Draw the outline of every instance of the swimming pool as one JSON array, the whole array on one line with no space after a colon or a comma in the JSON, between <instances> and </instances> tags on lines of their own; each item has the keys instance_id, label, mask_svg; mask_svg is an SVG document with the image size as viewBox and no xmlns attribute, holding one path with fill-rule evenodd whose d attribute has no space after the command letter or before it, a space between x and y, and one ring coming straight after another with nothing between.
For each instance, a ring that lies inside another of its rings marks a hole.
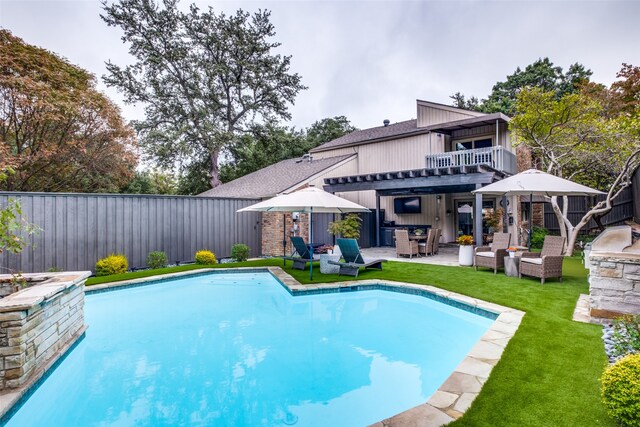
<instances>
[{"instance_id":1,"label":"swimming pool","mask_svg":"<svg viewBox=\"0 0 640 427\"><path fill-rule=\"evenodd\" d=\"M212 274L87 295L85 313L89 330L84 338L9 420L7 426L124 426L128 425L313 426L355 426L368 425L425 402L456 367L494 320L426 298L381 290L293 296L268 272Z\"/></svg>"}]
</instances>

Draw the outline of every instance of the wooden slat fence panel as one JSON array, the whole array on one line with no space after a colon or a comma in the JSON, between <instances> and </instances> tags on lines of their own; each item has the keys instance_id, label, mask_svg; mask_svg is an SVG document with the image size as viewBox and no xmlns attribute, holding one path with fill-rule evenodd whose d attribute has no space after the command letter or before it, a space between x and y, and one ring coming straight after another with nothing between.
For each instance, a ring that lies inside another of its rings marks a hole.
<instances>
[{"instance_id":1,"label":"wooden slat fence panel","mask_svg":"<svg viewBox=\"0 0 640 427\"><path fill-rule=\"evenodd\" d=\"M44 193L20 193L0 192L0 206L4 206L9 198L20 199L25 217L43 229L33 240L34 244L18 255L4 253L0 254L0 274L8 271L43 272L55 267L64 270L94 270L96 260L112 253L124 253L128 258L130 267L145 267L147 254L152 251L163 251L167 253L170 263L192 260L197 249L213 250L218 258L230 256L232 246L236 243L245 243L250 247L252 256L260 256L261 224L259 213L235 213L239 209L260 201L252 199L227 199L175 196Z\"/></svg>"},{"instance_id":2,"label":"wooden slat fence panel","mask_svg":"<svg viewBox=\"0 0 640 427\"><path fill-rule=\"evenodd\" d=\"M633 191L630 187L626 189L615 199L613 208L602 220L603 225L608 226L623 224L625 221L633 219L634 215L634 206ZM568 213L569 220L574 224L578 223L584 215L595 203L589 197L572 197L568 198L569 202ZM553 233L559 233L559 229L557 220L550 203L544 203L544 221L545 227ZM581 234L587 234L591 231L598 228L595 222L592 220L581 230ZM605 200L605 196L596 196L595 201ZM562 199L559 197L559 203L562 207Z\"/></svg>"}]
</instances>

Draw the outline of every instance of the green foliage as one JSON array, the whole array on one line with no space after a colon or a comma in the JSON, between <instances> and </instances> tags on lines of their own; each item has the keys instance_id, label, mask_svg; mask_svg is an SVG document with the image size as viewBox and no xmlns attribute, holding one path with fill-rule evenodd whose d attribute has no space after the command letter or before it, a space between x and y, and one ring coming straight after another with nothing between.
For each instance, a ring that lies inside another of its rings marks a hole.
<instances>
[{"instance_id":1,"label":"green foliage","mask_svg":"<svg viewBox=\"0 0 640 427\"><path fill-rule=\"evenodd\" d=\"M55 266L53 267L51 267L46 271L51 272L60 272L64 271L60 268Z\"/></svg>"},{"instance_id":2,"label":"green foliage","mask_svg":"<svg viewBox=\"0 0 640 427\"><path fill-rule=\"evenodd\" d=\"M357 130L345 116L336 116L331 118L327 118L314 122L306 131L306 139L311 148L316 147L324 143L338 138Z\"/></svg>"},{"instance_id":3,"label":"green foliage","mask_svg":"<svg viewBox=\"0 0 640 427\"><path fill-rule=\"evenodd\" d=\"M250 254L250 248L246 244L238 243L233 246L231 252L231 258L238 262L244 262L249 258Z\"/></svg>"},{"instance_id":4,"label":"green foliage","mask_svg":"<svg viewBox=\"0 0 640 427\"><path fill-rule=\"evenodd\" d=\"M537 249L541 249L543 245L545 236L549 234L549 232L546 228L534 226L532 230L531 241L531 247Z\"/></svg>"},{"instance_id":5,"label":"green foliage","mask_svg":"<svg viewBox=\"0 0 640 427\"><path fill-rule=\"evenodd\" d=\"M228 182L283 160L300 157L314 148L324 143L340 137L355 130L346 117L341 116L327 118L317 121L304 131L272 124L254 126L250 132L237 139L229 148L229 161L220 167L220 177L223 182Z\"/></svg>"},{"instance_id":6,"label":"green foliage","mask_svg":"<svg viewBox=\"0 0 640 427\"><path fill-rule=\"evenodd\" d=\"M469 235L460 235L456 240L457 243L462 246L466 246L473 245L473 236Z\"/></svg>"},{"instance_id":7,"label":"green foliage","mask_svg":"<svg viewBox=\"0 0 640 427\"><path fill-rule=\"evenodd\" d=\"M272 124L253 126L251 132L240 137L229 147L230 161L220 167L220 177L223 182L228 182L282 160L301 156L314 147L307 143L303 133L294 129Z\"/></svg>"},{"instance_id":8,"label":"green foliage","mask_svg":"<svg viewBox=\"0 0 640 427\"><path fill-rule=\"evenodd\" d=\"M546 57L526 66L523 71L519 66L513 74L507 76L505 81L498 82L493 86L491 94L487 98L480 101L475 97L466 98L462 93L458 92L450 96L453 101L453 105L459 108L474 110L488 113L501 112L512 117L516 112L516 99L520 91L528 87L534 87L544 91L553 92L559 98L567 94L576 92L581 85L589 81L592 71L577 63L570 65L566 74L560 66L556 66Z\"/></svg>"},{"instance_id":9,"label":"green foliage","mask_svg":"<svg viewBox=\"0 0 640 427\"><path fill-rule=\"evenodd\" d=\"M126 272L128 268L128 262L126 256L122 254L112 254L100 260L96 263L96 276L106 276L116 274L121 274Z\"/></svg>"},{"instance_id":10,"label":"green foliage","mask_svg":"<svg viewBox=\"0 0 640 427\"><path fill-rule=\"evenodd\" d=\"M148 254L146 263L148 268L153 269L165 268L168 264L168 258L165 252L161 251L153 251Z\"/></svg>"},{"instance_id":11,"label":"green foliage","mask_svg":"<svg viewBox=\"0 0 640 427\"><path fill-rule=\"evenodd\" d=\"M625 316L614 320L614 331L612 337L614 343L613 350L613 354L616 356L623 356L632 353L640 353L640 315L634 316Z\"/></svg>"},{"instance_id":12,"label":"green foliage","mask_svg":"<svg viewBox=\"0 0 640 427\"><path fill-rule=\"evenodd\" d=\"M194 3L189 9L179 7L177 1L120 0L112 3L103 2L102 19L110 26L119 27L123 32L122 40L129 45L129 52L135 58L133 64L122 67L110 62L106 63L108 75L103 78L106 84L123 92L127 103L140 103L145 105L145 120L134 122L144 154L161 167L172 168L177 164L187 167L194 164L209 164L210 184L213 188L220 183L218 164L220 158L240 136L258 122L268 123L278 119L290 119L289 106L304 87L298 74L289 72L291 57L274 52L281 46L272 40L276 32L270 21L270 11L260 10L253 14L240 10L230 16L210 8L201 11Z\"/></svg>"},{"instance_id":13,"label":"green foliage","mask_svg":"<svg viewBox=\"0 0 640 427\"><path fill-rule=\"evenodd\" d=\"M121 191L121 193L130 194L164 194L169 195L178 194L178 186L176 178L170 173L157 170L136 172L132 180Z\"/></svg>"},{"instance_id":14,"label":"green foliage","mask_svg":"<svg viewBox=\"0 0 640 427\"><path fill-rule=\"evenodd\" d=\"M339 235L345 238L353 238L358 239L360 236L360 231L362 219L360 218L358 214L352 213L347 215L343 219L329 223L329 227L328 232L334 235Z\"/></svg>"},{"instance_id":15,"label":"green foliage","mask_svg":"<svg viewBox=\"0 0 640 427\"><path fill-rule=\"evenodd\" d=\"M209 265L216 264L217 262L216 256L213 252L206 250L201 250L195 253L195 260L196 264L203 265Z\"/></svg>"},{"instance_id":16,"label":"green foliage","mask_svg":"<svg viewBox=\"0 0 640 427\"><path fill-rule=\"evenodd\" d=\"M621 426L640 426L640 354L633 354L625 357L614 364L606 368L602 376L601 381L602 386L601 393L603 402L607 408L610 415L618 421Z\"/></svg>"}]
</instances>

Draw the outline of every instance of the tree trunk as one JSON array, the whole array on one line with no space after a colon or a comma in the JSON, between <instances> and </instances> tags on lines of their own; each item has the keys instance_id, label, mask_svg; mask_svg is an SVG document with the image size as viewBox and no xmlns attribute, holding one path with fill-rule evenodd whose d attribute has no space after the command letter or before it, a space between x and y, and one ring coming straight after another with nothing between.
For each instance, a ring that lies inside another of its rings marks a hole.
<instances>
[{"instance_id":1,"label":"tree trunk","mask_svg":"<svg viewBox=\"0 0 640 427\"><path fill-rule=\"evenodd\" d=\"M219 175L219 168L218 163L219 151L211 151L210 154L210 184L212 189L222 184Z\"/></svg>"},{"instance_id":2,"label":"tree trunk","mask_svg":"<svg viewBox=\"0 0 640 427\"><path fill-rule=\"evenodd\" d=\"M567 239L567 231L564 216L558 204L557 200L557 196L553 196L551 199L551 203L555 216L556 216L561 236Z\"/></svg>"}]
</instances>

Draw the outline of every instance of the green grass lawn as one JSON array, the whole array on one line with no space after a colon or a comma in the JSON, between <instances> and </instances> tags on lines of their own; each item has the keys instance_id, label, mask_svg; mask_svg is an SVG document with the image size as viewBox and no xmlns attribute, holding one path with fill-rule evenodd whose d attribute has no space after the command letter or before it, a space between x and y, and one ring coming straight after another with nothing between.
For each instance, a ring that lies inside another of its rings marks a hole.
<instances>
[{"instance_id":1,"label":"green grass lawn","mask_svg":"<svg viewBox=\"0 0 640 427\"><path fill-rule=\"evenodd\" d=\"M573 322L571 318L579 293L588 293L587 274L578 257L565 259L563 283L552 279L543 285L534 279L511 278L488 270L476 272L471 268L439 266L397 262L386 262L383 271L372 270L362 271L357 279L383 279L433 285L445 289L525 311L525 316L518 331L512 339L479 396L464 416L452 425L459 426L613 426L617 425L607 415L599 397L599 378L606 362L603 346L600 338L602 330L599 326ZM117 276L117 280L121 280L171 272L195 269L199 266L185 266L167 269L132 273ZM282 266L282 260L272 259L233 264L216 265L216 267L251 266ZM309 283L309 271L291 270L289 262L286 271L302 283ZM325 282L349 280L344 276L316 274L314 282ZM114 276L88 279L87 285L113 281Z\"/></svg>"}]
</instances>

